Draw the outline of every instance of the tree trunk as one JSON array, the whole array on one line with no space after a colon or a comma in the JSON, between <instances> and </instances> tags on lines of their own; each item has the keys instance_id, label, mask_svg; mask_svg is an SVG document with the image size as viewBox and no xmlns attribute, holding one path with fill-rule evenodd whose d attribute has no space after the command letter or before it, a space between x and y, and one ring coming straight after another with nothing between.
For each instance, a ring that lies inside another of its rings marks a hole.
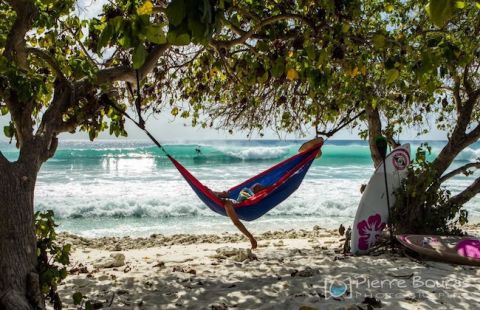
<instances>
[{"instance_id":1,"label":"tree trunk","mask_svg":"<svg viewBox=\"0 0 480 310\"><path fill-rule=\"evenodd\" d=\"M380 116L378 110L371 107L367 105L366 111L368 123L368 139L371 156L375 167L376 167L382 163L382 157L377 148L376 143L376 138L382 134Z\"/></svg>"},{"instance_id":2,"label":"tree trunk","mask_svg":"<svg viewBox=\"0 0 480 310\"><path fill-rule=\"evenodd\" d=\"M10 163L6 162L0 162L0 309L41 309L45 308L40 292L38 274L36 270L37 261L36 256L36 239L34 230L33 205L34 190L38 169L31 163L26 164L21 162Z\"/></svg>"}]
</instances>

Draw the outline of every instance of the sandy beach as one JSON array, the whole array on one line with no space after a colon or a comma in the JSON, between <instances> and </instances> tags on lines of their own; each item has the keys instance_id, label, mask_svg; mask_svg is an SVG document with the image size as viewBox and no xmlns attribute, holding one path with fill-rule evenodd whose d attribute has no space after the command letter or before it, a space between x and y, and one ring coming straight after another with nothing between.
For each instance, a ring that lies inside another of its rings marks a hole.
<instances>
[{"instance_id":1,"label":"sandy beach","mask_svg":"<svg viewBox=\"0 0 480 310\"><path fill-rule=\"evenodd\" d=\"M259 248L253 251L248 250L249 245L243 237L237 234L152 236L145 238L112 237L88 239L64 233L60 234L59 241L73 244L69 275L59 291L66 308L74 308L72 296L74 292L81 292L96 308L127 309L369 309L377 308L394 309L478 309L480 277L480 268L417 260L399 254L381 253L375 256L352 257L341 254L342 242L337 230L327 230L316 226L310 230L297 230L268 232L258 235ZM480 225L470 226L468 230L478 232Z\"/></svg>"}]
</instances>

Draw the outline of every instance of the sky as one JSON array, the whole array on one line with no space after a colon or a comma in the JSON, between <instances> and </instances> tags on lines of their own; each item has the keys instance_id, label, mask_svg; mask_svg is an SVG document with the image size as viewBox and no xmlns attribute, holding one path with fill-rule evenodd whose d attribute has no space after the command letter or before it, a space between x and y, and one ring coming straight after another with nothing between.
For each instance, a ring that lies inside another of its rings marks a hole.
<instances>
[{"instance_id":1,"label":"sky","mask_svg":"<svg viewBox=\"0 0 480 310\"><path fill-rule=\"evenodd\" d=\"M170 115L163 114L148 118L147 126L154 136L160 140L169 141L194 140L233 139L247 139L248 132L235 131L230 135L227 130L203 129L200 127L193 128L188 124L189 120L179 119L175 119ZM76 12L83 18L87 18L96 16L100 13L103 4L107 0L78 0L76 6ZM431 133L418 138L415 130L408 130L398 137L401 140L412 140L416 139L427 140L446 140L446 133L432 128ZM301 137L293 134L288 135L284 134L280 136L271 130L267 130L264 134L263 139L287 139L306 138L313 137L313 131L305 137ZM128 139L146 139L145 134L129 121L127 121L126 128L129 135ZM352 131L348 129L343 129L337 133L332 139L351 140L359 139L357 130ZM88 140L88 135L84 133L67 134L60 134L60 140ZM3 128L9 121L9 115L0 117L0 141L7 141L7 139L3 134ZM98 139L115 139L106 132L100 135ZM251 139L261 139L257 134L252 134Z\"/></svg>"},{"instance_id":2,"label":"sky","mask_svg":"<svg viewBox=\"0 0 480 310\"><path fill-rule=\"evenodd\" d=\"M188 120L180 119L175 119L170 115L162 114L154 117L150 117L147 121L147 127L152 134L160 141L208 140L248 139L248 132L236 131L230 135L227 130L204 129L200 127L192 127L188 124ZM411 140L446 140L446 133L434 129L428 134L417 138L415 129L407 130L407 131L399 136L400 141ZM254 139L308 139L313 137L313 132L307 133L307 137L291 134L281 134L280 136L271 130L265 132L265 136L262 138L255 134L249 138ZM126 139L139 140L143 140L148 139L144 132L136 127L131 121L127 120L126 125L128 136ZM339 140L356 140L360 139L357 130L343 129L337 133L330 139ZM88 140L88 134L84 133L77 133L73 134L65 133L60 135L60 140ZM9 115L4 116L0 116L0 141L9 141L3 134L3 127L9 122ZM117 139L113 136L109 136L108 131L100 134L99 139Z\"/></svg>"}]
</instances>

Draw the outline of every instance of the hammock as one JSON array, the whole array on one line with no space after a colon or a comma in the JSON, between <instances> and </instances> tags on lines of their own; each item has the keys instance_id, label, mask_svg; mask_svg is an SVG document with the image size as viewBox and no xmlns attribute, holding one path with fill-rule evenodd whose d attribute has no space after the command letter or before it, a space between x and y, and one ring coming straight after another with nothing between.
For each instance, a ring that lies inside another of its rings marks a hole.
<instances>
[{"instance_id":1,"label":"hammock","mask_svg":"<svg viewBox=\"0 0 480 310\"><path fill-rule=\"evenodd\" d=\"M246 187L250 187L256 183L262 184L265 188L250 198L234 205L238 218L247 221L251 221L260 217L285 200L298 189L310 167L319 152L321 145L317 146L289 158L251 178L229 189L229 198L236 199L240 191ZM213 211L219 214L226 216L226 212L224 206L224 202L214 194L196 178L183 166L171 156L167 154L168 157L188 183L199 198Z\"/></svg>"},{"instance_id":2,"label":"hammock","mask_svg":"<svg viewBox=\"0 0 480 310\"><path fill-rule=\"evenodd\" d=\"M251 221L260 217L282 202L295 192L301 184L313 161L318 154L322 145L318 144L310 149L306 150L287 159L232 188L228 191L231 199L236 199L240 191L245 187L250 187L258 182L266 188L257 193L250 198L242 202L233 204L238 218L247 221ZM140 100L138 74L137 70L137 111L139 114L140 121L138 122L132 118L129 114L119 108L104 94L101 99L108 105L112 107L129 119L141 129L145 132L148 137L162 150L189 184L198 197L213 211L222 215L227 216L224 206L224 202L213 193L195 177L182 165L169 154L165 149L145 127L145 123L140 116ZM336 131L346 126L342 125Z\"/></svg>"}]
</instances>

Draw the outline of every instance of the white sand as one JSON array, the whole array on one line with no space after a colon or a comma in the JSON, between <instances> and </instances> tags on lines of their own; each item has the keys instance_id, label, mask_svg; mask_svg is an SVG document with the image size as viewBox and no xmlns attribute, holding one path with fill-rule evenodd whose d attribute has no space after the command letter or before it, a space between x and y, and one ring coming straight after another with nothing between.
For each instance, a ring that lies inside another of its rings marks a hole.
<instances>
[{"instance_id":1,"label":"white sand","mask_svg":"<svg viewBox=\"0 0 480 310\"><path fill-rule=\"evenodd\" d=\"M341 244L333 232L317 228L311 231L273 233L259 236L259 248L253 252L257 259L248 258L248 242L229 242L224 240L244 240L239 236L203 236L198 244L198 237L185 235L171 239L165 238L160 242L150 241L160 238L159 236L139 240L107 238L96 240L74 239L70 236L64 238L76 245L70 270L81 264L87 268L88 273L74 272L59 289L62 300L68 308L74 308L71 295L78 290L99 306L126 309L298 309L303 306L315 309L370 309L364 302L366 296L372 296L379 300L383 309L480 309L480 268L459 266L427 261L419 263L398 255L383 254L375 257L370 256L354 257L336 254ZM125 255L125 265L114 268L94 268L93 263L113 253ZM340 288L343 281L350 292L338 298L331 298L329 290L332 283ZM185 244L167 245L175 242L175 238ZM224 251L223 247L229 247L238 250ZM239 254L227 257L218 253ZM116 247L122 251L106 250ZM287 238L293 235L295 239Z\"/></svg>"}]
</instances>

